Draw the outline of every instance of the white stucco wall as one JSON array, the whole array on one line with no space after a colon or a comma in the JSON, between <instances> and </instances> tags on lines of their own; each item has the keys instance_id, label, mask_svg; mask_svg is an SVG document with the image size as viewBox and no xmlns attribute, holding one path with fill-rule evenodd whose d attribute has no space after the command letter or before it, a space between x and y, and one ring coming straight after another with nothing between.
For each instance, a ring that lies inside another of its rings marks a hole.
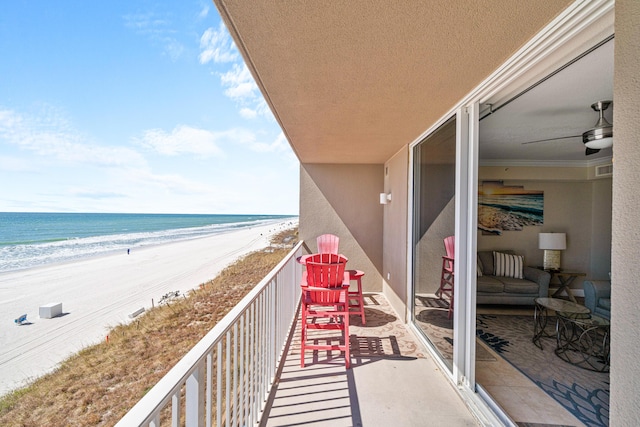
<instances>
[{"instance_id":1,"label":"white stucco wall","mask_svg":"<svg viewBox=\"0 0 640 427\"><path fill-rule=\"evenodd\" d=\"M406 302L407 298L407 236L408 170L408 146L392 157L385 165L384 192L392 194L392 202L384 206L383 257L383 267L382 282L383 290L394 310L406 320L407 312Z\"/></svg>"},{"instance_id":2,"label":"white stucco wall","mask_svg":"<svg viewBox=\"0 0 640 427\"><path fill-rule=\"evenodd\" d=\"M383 165L317 164L304 164L300 170L300 238L304 240L310 252L316 252L316 237L321 234L330 233L340 237L340 252L349 257L348 268L364 270L363 287L365 291L377 292L381 291L383 209L379 202L379 193L383 191Z\"/></svg>"},{"instance_id":3,"label":"white stucco wall","mask_svg":"<svg viewBox=\"0 0 640 427\"><path fill-rule=\"evenodd\" d=\"M611 367L611 395L610 426L631 426L640 424L640 406L637 401L640 379L640 341L637 334L640 329L640 291L638 282L640 277L640 193L637 189L640 175L640 121L638 117L640 98L640 0L617 0L615 8L614 118L614 153L612 245L612 316Z\"/></svg>"}]
</instances>

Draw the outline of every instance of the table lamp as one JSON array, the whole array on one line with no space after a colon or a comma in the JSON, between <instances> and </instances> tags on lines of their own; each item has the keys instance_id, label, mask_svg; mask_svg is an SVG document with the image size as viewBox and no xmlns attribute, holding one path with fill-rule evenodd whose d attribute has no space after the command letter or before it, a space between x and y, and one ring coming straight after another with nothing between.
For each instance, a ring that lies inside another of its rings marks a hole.
<instances>
[{"instance_id":1,"label":"table lamp","mask_svg":"<svg viewBox=\"0 0 640 427\"><path fill-rule=\"evenodd\" d=\"M539 249L544 250L544 254L543 265L545 270L560 270L560 259L561 251L566 249L566 233L539 233Z\"/></svg>"}]
</instances>

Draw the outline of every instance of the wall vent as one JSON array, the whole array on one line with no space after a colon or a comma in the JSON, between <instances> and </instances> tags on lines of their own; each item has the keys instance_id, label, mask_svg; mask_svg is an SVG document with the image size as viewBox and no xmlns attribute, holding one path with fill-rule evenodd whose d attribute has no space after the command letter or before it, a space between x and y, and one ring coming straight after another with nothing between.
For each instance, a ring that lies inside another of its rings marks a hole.
<instances>
[{"instance_id":1,"label":"wall vent","mask_svg":"<svg viewBox=\"0 0 640 427\"><path fill-rule=\"evenodd\" d=\"M607 176L611 176L613 172L613 164L610 164L606 165L596 166L595 171L595 176L598 177Z\"/></svg>"}]
</instances>

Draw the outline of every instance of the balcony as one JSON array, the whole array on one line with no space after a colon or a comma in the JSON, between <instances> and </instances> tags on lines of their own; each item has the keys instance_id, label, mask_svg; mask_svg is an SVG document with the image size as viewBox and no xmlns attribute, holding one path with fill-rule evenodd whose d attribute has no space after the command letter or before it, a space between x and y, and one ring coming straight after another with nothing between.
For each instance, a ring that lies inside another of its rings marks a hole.
<instances>
[{"instance_id":1,"label":"balcony","mask_svg":"<svg viewBox=\"0 0 640 427\"><path fill-rule=\"evenodd\" d=\"M239 426L328 425L335 426L392 425L396 426L429 425L469 426L478 424L450 383L407 328L397 317L382 294L370 294L365 297L367 322L364 327L357 316L352 317L350 335L352 369L345 369L343 357L338 353L316 352L307 354L307 367L300 368L299 332L297 318L299 305L301 268L296 259L302 252L302 242L269 274L120 420L117 426Z\"/></svg>"}]
</instances>

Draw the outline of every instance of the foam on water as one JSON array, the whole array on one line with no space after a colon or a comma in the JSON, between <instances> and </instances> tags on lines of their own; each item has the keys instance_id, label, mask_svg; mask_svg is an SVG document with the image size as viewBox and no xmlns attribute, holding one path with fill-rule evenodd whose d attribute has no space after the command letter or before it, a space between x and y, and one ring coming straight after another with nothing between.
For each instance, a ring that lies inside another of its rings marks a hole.
<instances>
[{"instance_id":1,"label":"foam on water","mask_svg":"<svg viewBox=\"0 0 640 427\"><path fill-rule=\"evenodd\" d=\"M178 216L164 215L157 217L145 214L122 214L120 227L110 227L126 231L110 234L97 234L110 232L105 226L101 229L100 221L104 222L104 214L83 214L81 219L74 222L78 227L72 232L62 231L56 233L55 228L59 223L53 218L62 214L52 214L51 224L47 225L46 214L40 214L37 218L37 230L35 221L32 235L28 235L28 231L22 231L19 236L17 231L10 232L10 221L2 221L4 216L11 215L14 219L17 214L8 214L0 213L0 272L24 269L54 263L76 260L82 258L147 246L214 235L238 229L273 223L292 217L278 216L223 216L209 215L211 224L192 227L184 226L190 223L208 222L201 216L180 215ZM152 228L168 228L151 231L139 231L134 228L144 229L152 227L148 224L154 221L158 222ZM28 219L20 218L20 226L28 230ZM110 223L118 222L117 214L111 214L109 218ZM25 242L35 243L11 243L10 240ZM70 235L83 236L84 237L64 237ZM145 223L145 217L150 220Z\"/></svg>"}]
</instances>

